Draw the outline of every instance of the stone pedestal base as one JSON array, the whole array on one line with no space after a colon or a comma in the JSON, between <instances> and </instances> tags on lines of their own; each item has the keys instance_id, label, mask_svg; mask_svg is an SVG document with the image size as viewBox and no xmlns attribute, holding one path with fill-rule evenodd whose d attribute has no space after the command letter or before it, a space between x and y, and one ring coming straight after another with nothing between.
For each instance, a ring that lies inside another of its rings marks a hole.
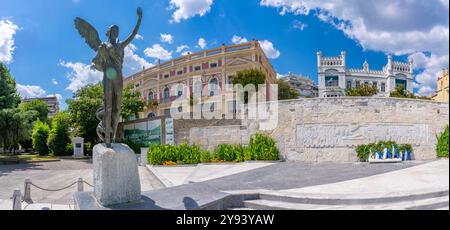
<instances>
[{"instance_id":1,"label":"stone pedestal base","mask_svg":"<svg viewBox=\"0 0 450 230\"><path fill-rule=\"evenodd\" d=\"M93 149L94 186L94 193L98 203L104 206L109 206L128 203L137 202L141 201L141 188L137 162L135 154L127 145L121 144L112 144L112 148L107 148L105 144L98 144Z\"/></svg>"}]
</instances>

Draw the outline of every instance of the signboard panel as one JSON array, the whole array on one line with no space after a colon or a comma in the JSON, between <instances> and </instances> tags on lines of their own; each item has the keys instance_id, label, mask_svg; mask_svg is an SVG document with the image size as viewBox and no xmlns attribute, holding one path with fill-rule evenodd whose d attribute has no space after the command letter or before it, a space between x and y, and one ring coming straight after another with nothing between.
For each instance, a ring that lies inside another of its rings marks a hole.
<instances>
[{"instance_id":1,"label":"signboard panel","mask_svg":"<svg viewBox=\"0 0 450 230\"><path fill-rule=\"evenodd\" d=\"M149 121L131 124L124 127L124 131L125 139L134 143L135 144L143 146L148 146L154 144L161 144L161 120L152 120L154 121Z\"/></svg>"}]
</instances>

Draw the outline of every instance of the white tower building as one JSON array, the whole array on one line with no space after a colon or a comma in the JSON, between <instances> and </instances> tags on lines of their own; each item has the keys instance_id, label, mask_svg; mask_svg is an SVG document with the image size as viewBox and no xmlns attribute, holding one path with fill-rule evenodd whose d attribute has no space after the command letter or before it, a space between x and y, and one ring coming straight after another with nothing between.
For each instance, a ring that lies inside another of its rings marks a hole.
<instances>
[{"instance_id":1,"label":"white tower building","mask_svg":"<svg viewBox=\"0 0 450 230\"><path fill-rule=\"evenodd\" d=\"M388 62L382 70L371 70L369 64L366 59L362 69L349 69L346 65L346 52L343 50L339 56L331 57L325 57L320 51L317 53L318 65L319 97L338 97L345 96L346 89L357 87L363 84L371 85L377 87L379 92L376 96L383 97L388 97L390 92L400 85L404 85L407 90L411 92L413 91L413 60L409 60L409 63L393 61L392 55L388 55Z\"/></svg>"}]
</instances>

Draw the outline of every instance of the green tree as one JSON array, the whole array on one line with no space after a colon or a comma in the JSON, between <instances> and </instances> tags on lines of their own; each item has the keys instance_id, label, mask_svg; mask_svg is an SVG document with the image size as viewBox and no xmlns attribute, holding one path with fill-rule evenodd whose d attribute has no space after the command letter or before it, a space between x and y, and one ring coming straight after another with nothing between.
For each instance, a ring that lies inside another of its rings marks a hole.
<instances>
[{"instance_id":1,"label":"green tree","mask_svg":"<svg viewBox=\"0 0 450 230\"><path fill-rule=\"evenodd\" d=\"M17 108L18 103L20 102L20 98L16 90L16 83L9 71L7 67L2 63L0 63L0 145L5 149L9 149L11 153L14 150L18 148L19 143L27 138L27 125L26 121L28 118L29 113L21 113Z\"/></svg>"},{"instance_id":2,"label":"green tree","mask_svg":"<svg viewBox=\"0 0 450 230\"><path fill-rule=\"evenodd\" d=\"M390 97L399 98L411 98L415 99L417 97L412 93L410 92L405 89L404 85L400 85L396 87L394 91L390 92Z\"/></svg>"},{"instance_id":3,"label":"green tree","mask_svg":"<svg viewBox=\"0 0 450 230\"><path fill-rule=\"evenodd\" d=\"M11 77L9 70L4 64L0 62L0 110L3 109L9 109L16 108L18 104L19 102L20 104L20 98L16 90L16 84L15 80Z\"/></svg>"},{"instance_id":4,"label":"green tree","mask_svg":"<svg viewBox=\"0 0 450 230\"><path fill-rule=\"evenodd\" d=\"M284 100L297 99L300 97L300 93L295 89L289 86L289 85L285 80L281 79L279 79L278 82L278 99L280 100Z\"/></svg>"},{"instance_id":5,"label":"green tree","mask_svg":"<svg viewBox=\"0 0 450 230\"><path fill-rule=\"evenodd\" d=\"M67 111L56 114L52 121L52 125L51 129L47 143L49 148L53 155L58 156L67 155L68 151L67 146L71 143L69 131L70 127L70 117Z\"/></svg>"},{"instance_id":6,"label":"green tree","mask_svg":"<svg viewBox=\"0 0 450 230\"><path fill-rule=\"evenodd\" d=\"M264 84L266 79L266 75L261 71L256 69L247 69L249 70L245 70L239 71L237 72L236 77L233 78L233 85L237 85L239 84L245 87L248 85L254 85L257 92L259 90L259 86L260 84ZM244 102L248 104L248 97L253 95L248 95L248 92L245 92L244 97Z\"/></svg>"},{"instance_id":7,"label":"green tree","mask_svg":"<svg viewBox=\"0 0 450 230\"><path fill-rule=\"evenodd\" d=\"M0 146L2 146L6 149L9 149L11 153L13 150L17 149L20 142L29 139L29 132L28 121L30 118L30 113L22 113L17 109L2 109L0 112Z\"/></svg>"},{"instance_id":8,"label":"green tree","mask_svg":"<svg viewBox=\"0 0 450 230\"><path fill-rule=\"evenodd\" d=\"M32 100L34 101L27 102L23 102L19 105L19 109L23 112L33 111L34 115L34 117L33 121L40 120L44 122L47 122L48 120L48 115L50 111L47 104L44 101L40 100Z\"/></svg>"},{"instance_id":9,"label":"green tree","mask_svg":"<svg viewBox=\"0 0 450 230\"><path fill-rule=\"evenodd\" d=\"M28 149L32 148L32 140L31 138L33 126L36 121L39 120L43 121L48 123L48 118L49 110L47 104L41 100L37 100L33 101L27 102L22 102L19 106L19 111L24 114L27 114L27 119L25 120L28 131L28 138L19 142L22 148L23 148L27 153Z\"/></svg>"},{"instance_id":10,"label":"green tree","mask_svg":"<svg viewBox=\"0 0 450 230\"><path fill-rule=\"evenodd\" d=\"M346 90L346 95L349 96L353 96L370 97L376 95L378 92L378 90L376 86L372 86L364 84L357 87L349 89Z\"/></svg>"},{"instance_id":11,"label":"green tree","mask_svg":"<svg viewBox=\"0 0 450 230\"><path fill-rule=\"evenodd\" d=\"M47 143L50 131L49 125L39 120L34 124L32 136L32 140L33 148L37 151L39 155L44 156L48 155L49 153L49 149Z\"/></svg>"},{"instance_id":12,"label":"green tree","mask_svg":"<svg viewBox=\"0 0 450 230\"><path fill-rule=\"evenodd\" d=\"M143 112L146 105L144 101L141 96L141 93L138 91L134 91L133 89L133 85L129 84L125 89L124 87L121 109L121 115L124 120L128 121L133 114L137 119L139 116L139 112Z\"/></svg>"},{"instance_id":13,"label":"green tree","mask_svg":"<svg viewBox=\"0 0 450 230\"><path fill-rule=\"evenodd\" d=\"M68 111L71 121L71 125L74 130L74 135L78 136L82 136L86 142L94 144L100 142L96 132L96 129L99 122L96 117L96 111L102 106L103 102L103 88L101 83L98 84L90 85L82 88L75 93L72 99L67 100L68 107Z\"/></svg>"}]
</instances>

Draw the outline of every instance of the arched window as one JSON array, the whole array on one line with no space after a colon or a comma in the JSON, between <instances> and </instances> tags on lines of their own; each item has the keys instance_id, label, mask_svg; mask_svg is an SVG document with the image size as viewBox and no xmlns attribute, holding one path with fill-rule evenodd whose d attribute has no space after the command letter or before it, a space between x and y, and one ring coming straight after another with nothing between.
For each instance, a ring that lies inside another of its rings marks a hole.
<instances>
[{"instance_id":1,"label":"arched window","mask_svg":"<svg viewBox=\"0 0 450 230\"><path fill-rule=\"evenodd\" d=\"M194 80L194 95L198 97L201 97L202 95L202 84L201 80Z\"/></svg>"},{"instance_id":2,"label":"arched window","mask_svg":"<svg viewBox=\"0 0 450 230\"><path fill-rule=\"evenodd\" d=\"M177 98L179 98L183 96L183 93L184 89L183 84L179 84L177 88Z\"/></svg>"},{"instance_id":3,"label":"arched window","mask_svg":"<svg viewBox=\"0 0 450 230\"><path fill-rule=\"evenodd\" d=\"M214 77L214 78L211 79L210 82L209 86L210 90L210 96L214 96L218 95L219 88L219 84L218 79Z\"/></svg>"},{"instance_id":4,"label":"arched window","mask_svg":"<svg viewBox=\"0 0 450 230\"><path fill-rule=\"evenodd\" d=\"M164 101L165 103L170 101L170 90L169 88L165 88L164 91L164 96L163 94L164 98Z\"/></svg>"},{"instance_id":5,"label":"arched window","mask_svg":"<svg viewBox=\"0 0 450 230\"><path fill-rule=\"evenodd\" d=\"M148 100L151 101L155 99L154 96L154 94L151 90L148 95Z\"/></svg>"}]
</instances>

